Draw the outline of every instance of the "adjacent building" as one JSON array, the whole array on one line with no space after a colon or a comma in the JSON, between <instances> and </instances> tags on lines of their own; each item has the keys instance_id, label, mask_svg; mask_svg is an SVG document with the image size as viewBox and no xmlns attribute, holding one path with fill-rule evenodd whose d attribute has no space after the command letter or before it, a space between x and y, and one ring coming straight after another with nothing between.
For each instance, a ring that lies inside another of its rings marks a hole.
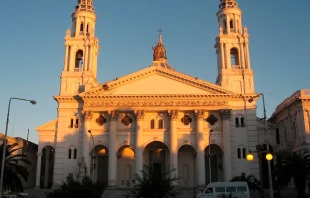
<instances>
[{"instance_id":1,"label":"adjacent building","mask_svg":"<svg viewBox=\"0 0 310 198\"><path fill-rule=\"evenodd\" d=\"M278 105L275 111L271 116L270 120L278 126L276 133L276 148L278 151L283 150L291 150L297 152L309 150L310 146L310 90L298 90L289 97L284 100L283 102Z\"/></svg>"},{"instance_id":2,"label":"adjacent building","mask_svg":"<svg viewBox=\"0 0 310 198\"><path fill-rule=\"evenodd\" d=\"M19 148L23 148L13 152L14 155L23 154L27 156L27 158L31 163L30 165L26 164L24 164L24 165L28 171L29 172L28 181L22 180L21 179L24 189L30 189L35 187L36 176L37 160L38 145L32 142L31 142L19 137L13 137L7 136L7 145L11 145L17 142L18 146L14 147L15 149ZM4 136L5 135L0 133L0 144L2 145L4 137Z\"/></svg>"},{"instance_id":3,"label":"adjacent building","mask_svg":"<svg viewBox=\"0 0 310 198\"><path fill-rule=\"evenodd\" d=\"M37 128L39 135L39 148L37 166L36 185L41 187L58 186L68 175L78 178L84 175L91 176L94 180L105 182L108 186L123 188L132 187L134 183L134 175L146 165L152 165L160 167L169 165L176 168L178 174L181 178L178 183L178 187L191 188L204 186L211 181L226 181L243 173L259 176L258 160L249 163L245 158L248 151L256 152L256 145L266 143L264 123L256 117L256 101L260 96L254 89L254 73L251 67L248 30L242 23L242 12L235 0L221 0L216 14L218 23L215 46L218 73L216 82L212 83L180 72L168 62L162 34L159 35L157 45L153 47L154 53L150 55L150 65L146 64L144 69L101 83L97 82L97 61L99 49L99 39L95 36L96 16L92 0L79 0L72 15L72 28L66 31L64 65L61 73L60 92L54 99L58 102L57 115L55 119ZM275 126L269 134L271 147L275 146Z\"/></svg>"}]
</instances>

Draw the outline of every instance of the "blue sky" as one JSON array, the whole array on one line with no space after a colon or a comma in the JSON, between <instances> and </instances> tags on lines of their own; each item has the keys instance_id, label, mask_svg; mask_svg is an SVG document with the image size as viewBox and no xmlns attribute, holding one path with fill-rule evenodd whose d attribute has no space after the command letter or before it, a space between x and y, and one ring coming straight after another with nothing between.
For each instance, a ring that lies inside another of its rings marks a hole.
<instances>
[{"instance_id":1,"label":"blue sky","mask_svg":"<svg viewBox=\"0 0 310 198\"><path fill-rule=\"evenodd\" d=\"M98 79L100 83L131 73L149 66L152 62L152 47L158 38L157 30L160 26L164 29L163 40L167 50L167 55L169 62L176 70L214 83L217 77L216 60L214 45L218 30L216 13L218 9L219 0L94 0L95 9L97 16L96 36L100 39L100 48L98 63ZM11 0L1 2L0 20L1 27L0 36L1 71L0 86L1 91L0 104L0 132L4 132L8 102L10 97L20 97L38 100L38 104L34 106L25 102L17 101L12 102L8 135L26 138L28 127L30 131L29 140L38 143L38 134L35 128L57 117L57 105L52 96L59 94L59 76L63 68L64 48L64 37L67 28L71 27L71 15L76 4L76 0ZM251 65L255 73L255 88L257 92L264 92L266 100L267 115L270 116L278 104L298 89L310 89L309 82L310 65L309 60L310 52L309 48L310 16L309 12L310 0L274 0L238 0L239 6L243 11L243 25L247 26L250 36L250 45ZM258 100L258 117L262 116L262 101Z\"/></svg>"}]
</instances>

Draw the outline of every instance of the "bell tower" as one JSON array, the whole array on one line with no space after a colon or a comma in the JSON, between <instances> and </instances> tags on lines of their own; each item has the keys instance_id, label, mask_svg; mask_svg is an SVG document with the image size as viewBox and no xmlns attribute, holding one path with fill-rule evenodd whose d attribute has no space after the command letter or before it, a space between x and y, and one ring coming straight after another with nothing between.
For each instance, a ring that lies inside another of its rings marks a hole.
<instances>
[{"instance_id":1,"label":"bell tower","mask_svg":"<svg viewBox=\"0 0 310 198\"><path fill-rule=\"evenodd\" d=\"M72 30L68 29L66 32L65 41L65 51L64 66L63 71L61 75L61 80L60 95L65 96L77 95L82 92L87 91L98 84L96 76L97 74L97 60L99 48L99 40L95 36L96 15L94 11L93 0L77 0L78 4L75 8L75 10L72 14Z\"/></svg>"},{"instance_id":2,"label":"bell tower","mask_svg":"<svg viewBox=\"0 0 310 198\"><path fill-rule=\"evenodd\" d=\"M217 58L218 75L216 83L221 86L236 93L244 94L247 93L254 93L254 74L251 68L250 62L249 45L249 36L247 28L242 26L242 11L238 7L238 3L234 0L220 0L219 10L217 14L219 26L219 33L216 39L216 43L214 47L216 48Z\"/></svg>"}]
</instances>

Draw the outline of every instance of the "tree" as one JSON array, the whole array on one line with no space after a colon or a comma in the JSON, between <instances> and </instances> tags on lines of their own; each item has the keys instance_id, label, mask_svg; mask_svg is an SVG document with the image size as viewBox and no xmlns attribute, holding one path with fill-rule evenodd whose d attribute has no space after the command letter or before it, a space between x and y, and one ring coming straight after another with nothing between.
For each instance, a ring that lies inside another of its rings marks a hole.
<instances>
[{"instance_id":1,"label":"tree","mask_svg":"<svg viewBox=\"0 0 310 198\"><path fill-rule=\"evenodd\" d=\"M276 164L274 169L275 185L276 188L279 189L284 186L287 186L289 182L290 182L292 178L297 192L297 198L304 198L305 196L305 191L307 179L309 175L310 167L310 154L307 152L303 152L297 153L290 151L282 151L276 154Z\"/></svg>"},{"instance_id":2,"label":"tree","mask_svg":"<svg viewBox=\"0 0 310 198\"><path fill-rule=\"evenodd\" d=\"M256 178L254 177L256 176L250 175L246 176L246 174L245 173L241 173L241 176L237 176L231 179L230 181L235 182L239 181L243 181L247 182L248 185L250 190L254 190L255 192L255 190L260 191L261 187L260 189L260 181Z\"/></svg>"},{"instance_id":3,"label":"tree","mask_svg":"<svg viewBox=\"0 0 310 198\"><path fill-rule=\"evenodd\" d=\"M127 197L142 198L140 197L147 198L156 198L175 197L179 194L178 193L175 189L175 185L174 183L178 181L180 178L175 175L177 174L173 174L177 171L175 168L158 167L155 165L151 165L149 166L144 166L144 169L139 171L142 173L135 175L135 184L134 188L127 193Z\"/></svg>"},{"instance_id":4,"label":"tree","mask_svg":"<svg viewBox=\"0 0 310 198\"><path fill-rule=\"evenodd\" d=\"M3 186L3 190L10 191L22 192L23 190L22 179L26 181L28 181L28 179L29 173L27 169L23 164L29 165L32 163L26 158L28 157L24 154L13 154L21 149L25 149L22 147L16 148L18 145L18 143L13 143L15 144L7 145L6 148L4 165ZM3 143L0 148L1 158L2 160L3 147Z\"/></svg>"},{"instance_id":5,"label":"tree","mask_svg":"<svg viewBox=\"0 0 310 198\"><path fill-rule=\"evenodd\" d=\"M59 197L68 198L83 198L87 197L96 198L100 198L103 193L104 189L104 185L103 184L98 182L94 182L87 176L83 177L82 181L81 182L78 180L74 180L72 177L68 176L59 189L55 189L54 191L50 192L46 192L47 198L61 198Z\"/></svg>"}]
</instances>

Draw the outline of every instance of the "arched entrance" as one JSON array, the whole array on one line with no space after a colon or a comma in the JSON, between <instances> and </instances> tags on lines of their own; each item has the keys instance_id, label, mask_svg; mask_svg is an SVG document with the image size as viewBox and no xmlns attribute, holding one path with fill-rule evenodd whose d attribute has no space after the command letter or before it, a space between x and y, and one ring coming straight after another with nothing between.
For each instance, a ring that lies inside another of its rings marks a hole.
<instances>
[{"instance_id":1,"label":"arched entrance","mask_svg":"<svg viewBox=\"0 0 310 198\"><path fill-rule=\"evenodd\" d=\"M147 165L152 165L153 167L160 168L167 167L165 166L169 165L169 150L167 146L163 143L158 141L153 141L146 146L144 150L144 164Z\"/></svg>"},{"instance_id":2,"label":"arched entrance","mask_svg":"<svg viewBox=\"0 0 310 198\"><path fill-rule=\"evenodd\" d=\"M132 147L128 145L125 145L120 148L119 149L117 153L117 183L118 181L117 185L120 187L132 187L134 183L133 182L134 178L135 179L134 175L135 171L135 166L134 151Z\"/></svg>"},{"instance_id":3,"label":"arched entrance","mask_svg":"<svg viewBox=\"0 0 310 198\"><path fill-rule=\"evenodd\" d=\"M91 159L90 169L91 179L92 177L94 181L102 182L105 185L109 184L108 183L108 148L102 145L96 145L94 149L94 155ZM91 152L91 156L92 156L93 149Z\"/></svg>"},{"instance_id":4,"label":"arched entrance","mask_svg":"<svg viewBox=\"0 0 310 198\"><path fill-rule=\"evenodd\" d=\"M223 181L223 158L222 160L223 152L221 148L221 147L215 144L211 144L205 148L205 163L206 183L207 185L210 181L210 171L211 173L211 182L222 181ZM210 166L211 164L211 168Z\"/></svg>"},{"instance_id":5,"label":"arched entrance","mask_svg":"<svg viewBox=\"0 0 310 198\"><path fill-rule=\"evenodd\" d=\"M195 187L195 164L196 152L194 148L190 145L184 145L180 147L178 153L178 176L181 177L178 184L179 184L180 187Z\"/></svg>"},{"instance_id":6,"label":"arched entrance","mask_svg":"<svg viewBox=\"0 0 310 198\"><path fill-rule=\"evenodd\" d=\"M42 150L41 165L40 184L40 188L51 188L51 187L53 183L53 175L54 163L54 159L55 149L51 146L45 146Z\"/></svg>"}]
</instances>

